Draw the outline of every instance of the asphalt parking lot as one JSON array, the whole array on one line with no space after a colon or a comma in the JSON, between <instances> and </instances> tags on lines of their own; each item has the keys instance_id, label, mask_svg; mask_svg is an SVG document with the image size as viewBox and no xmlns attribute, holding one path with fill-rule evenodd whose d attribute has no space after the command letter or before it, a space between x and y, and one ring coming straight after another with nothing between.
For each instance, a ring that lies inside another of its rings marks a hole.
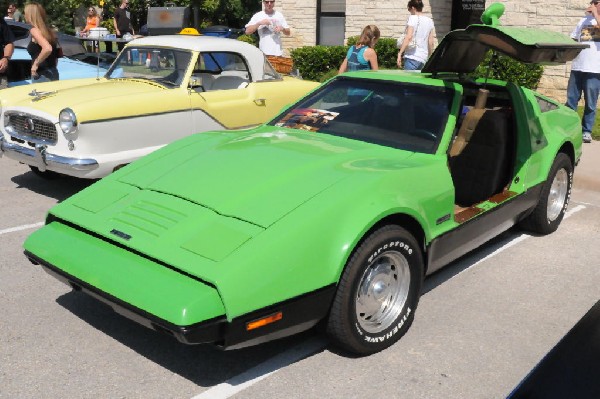
<instances>
[{"instance_id":1,"label":"asphalt parking lot","mask_svg":"<svg viewBox=\"0 0 600 399\"><path fill-rule=\"evenodd\" d=\"M72 291L24 259L21 246L27 235L42 225L47 208L87 186L88 182L68 178L52 181L41 180L26 167L6 158L0 159L0 363L0 398L317 398L497 398L506 397L538 362L600 298L599 244L600 214L600 141L585 145L583 158L575 173L575 184L568 215L556 233L543 237L530 236L515 229L511 230L428 279L412 328L400 342L383 352L364 358L350 357L330 346L324 336L314 332L243 350L224 352L201 346L185 346L127 320L96 301Z\"/></svg>"}]
</instances>

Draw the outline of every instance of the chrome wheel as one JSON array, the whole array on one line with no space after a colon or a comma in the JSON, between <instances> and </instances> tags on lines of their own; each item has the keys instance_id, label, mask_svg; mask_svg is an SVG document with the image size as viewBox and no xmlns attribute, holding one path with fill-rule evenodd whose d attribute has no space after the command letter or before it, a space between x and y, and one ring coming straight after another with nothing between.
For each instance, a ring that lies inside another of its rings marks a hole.
<instances>
[{"instance_id":1,"label":"chrome wheel","mask_svg":"<svg viewBox=\"0 0 600 399\"><path fill-rule=\"evenodd\" d=\"M567 171L563 168L560 168L557 172L552 182L548 196L547 207L547 217L549 222L554 222L561 213L567 199L567 194L569 187L569 176Z\"/></svg>"},{"instance_id":2,"label":"chrome wheel","mask_svg":"<svg viewBox=\"0 0 600 399\"><path fill-rule=\"evenodd\" d=\"M400 252L389 251L381 254L367 267L360 281L355 301L356 307L356 314L358 322L363 329L369 333L377 333L386 329L398 318L408 297L410 286L410 268L407 260Z\"/></svg>"}]
</instances>

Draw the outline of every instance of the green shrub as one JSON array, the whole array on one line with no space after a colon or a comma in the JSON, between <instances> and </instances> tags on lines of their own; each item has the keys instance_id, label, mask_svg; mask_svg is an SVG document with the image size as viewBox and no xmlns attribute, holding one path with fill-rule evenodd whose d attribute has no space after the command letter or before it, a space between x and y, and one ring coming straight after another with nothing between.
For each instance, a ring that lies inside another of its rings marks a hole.
<instances>
[{"instance_id":1,"label":"green shrub","mask_svg":"<svg viewBox=\"0 0 600 399\"><path fill-rule=\"evenodd\" d=\"M294 66L299 70L300 74L304 79L322 82L334 76L339 68L345 57L349 47L357 42L359 36L353 36L348 39L348 46L306 46L291 50L291 56L294 62ZM391 69L396 68L397 53L396 40L391 38L381 38L378 42L375 47L378 57L379 69Z\"/></svg>"},{"instance_id":2,"label":"green shrub","mask_svg":"<svg viewBox=\"0 0 600 399\"><path fill-rule=\"evenodd\" d=\"M398 49L396 45L397 42L396 39L390 38L380 38L375 46L375 50L377 54L378 63L380 69L393 69L397 68L397 61ZM355 45L359 38L359 36L355 36L348 38L347 42L349 46Z\"/></svg>"},{"instance_id":3,"label":"green shrub","mask_svg":"<svg viewBox=\"0 0 600 399\"><path fill-rule=\"evenodd\" d=\"M334 76L343 60L350 45L354 45L358 39L358 35L348 38L348 46L307 46L298 48L291 51L291 56L296 67L304 79L322 82ZM490 51L481 63L471 75L474 78L487 76L489 71L489 78L513 82L519 85L532 89L536 89L543 73L543 66L536 64L525 64L503 55L498 55L490 71L489 66L491 55ZM375 47L378 57L379 69L396 69L397 54L396 39L388 38L381 38Z\"/></svg>"},{"instance_id":4,"label":"green shrub","mask_svg":"<svg viewBox=\"0 0 600 399\"><path fill-rule=\"evenodd\" d=\"M258 46L258 41L256 37L256 35L251 35L241 34L237 39L237 40L251 44L255 46Z\"/></svg>"},{"instance_id":5,"label":"green shrub","mask_svg":"<svg viewBox=\"0 0 600 399\"><path fill-rule=\"evenodd\" d=\"M543 73L543 66L536 64L525 64L515 60L507 56L499 54L492 66L490 71L489 65L492 54L491 50L471 76L475 78L479 77L484 78L489 74L489 78L513 82L519 85L536 90Z\"/></svg>"},{"instance_id":6,"label":"green shrub","mask_svg":"<svg viewBox=\"0 0 600 399\"><path fill-rule=\"evenodd\" d=\"M346 47L342 46L326 46L319 45L315 46L307 46L294 49L290 52L295 66L299 71L304 80L320 81L323 75L330 73L330 71L337 70L345 57L346 51Z\"/></svg>"},{"instance_id":7,"label":"green shrub","mask_svg":"<svg viewBox=\"0 0 600 399\"><path fill-rule=\"evenodd\" d=\"M333 69L321 75L320 79L319 77L319 82L323 83L331 78L332 78L338 74L338 69Z\"/></svg>"}]
</instances>

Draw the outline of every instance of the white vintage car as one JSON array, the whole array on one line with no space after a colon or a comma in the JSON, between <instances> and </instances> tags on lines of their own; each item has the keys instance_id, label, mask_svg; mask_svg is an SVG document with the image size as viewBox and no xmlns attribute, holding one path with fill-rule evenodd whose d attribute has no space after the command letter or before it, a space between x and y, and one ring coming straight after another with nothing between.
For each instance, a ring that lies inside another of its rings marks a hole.
<instances>
[{"instance_id":1,"label":"white vintage car","mask_svg":"<svg viewBox=\"0 0 600 399\"><path fill-rule=\"evenodd\" d=\"M0 93L1 117L0 154L29 165L34 172L47 177L63 174L83 178L100 178L125 165L181 137L202 131L251 127L266 121L279 112L285 105L293 102L317 86L317 83L279 75L269 63L263 53L252 45L232 39L192 35L169 35L142 38L129 42L104 77L43 83L34 86L9 88Z\"/></svg>"}]
</instances>

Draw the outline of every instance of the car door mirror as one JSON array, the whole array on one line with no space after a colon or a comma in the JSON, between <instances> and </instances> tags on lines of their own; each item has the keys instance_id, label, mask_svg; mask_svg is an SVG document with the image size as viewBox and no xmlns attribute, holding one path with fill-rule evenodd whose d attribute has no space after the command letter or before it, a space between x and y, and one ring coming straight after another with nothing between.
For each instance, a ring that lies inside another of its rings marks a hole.
<instances>
[{"instance_id":1,"label":"car door mirror","mask_svg":"<svg viewBox=\"0 0 600 399\"><path fill-rule=\"evenodd\" d=\"M201 77L195 76L191 76L188 86L189 89L198 92L204 92L205 90L202 84L202 80Z\"/></svg>"}]
</instances>

